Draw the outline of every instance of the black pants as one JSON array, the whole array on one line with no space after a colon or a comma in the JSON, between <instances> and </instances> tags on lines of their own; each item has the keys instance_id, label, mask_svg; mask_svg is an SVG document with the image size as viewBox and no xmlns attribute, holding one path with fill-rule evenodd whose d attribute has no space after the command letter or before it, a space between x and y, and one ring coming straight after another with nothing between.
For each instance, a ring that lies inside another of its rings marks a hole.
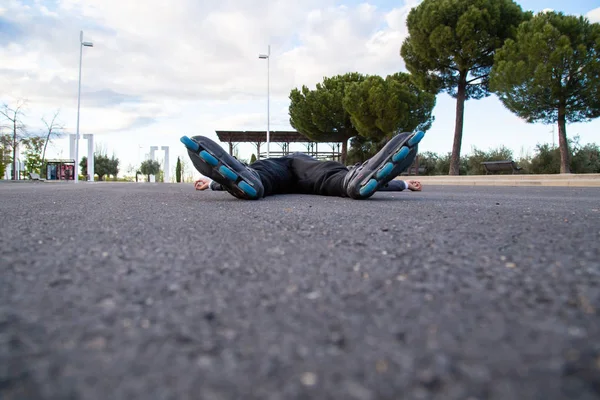
<instances>
[{"instance_id":1,"label":"black pants","mask_svg":"<svg viewBox=\"0 0 600 400\"><path fill-rule=\"evenodd\" d=\"M288 194L293 193L348 197L342 183L349 169L339 162L331 161L320 161L306 154L300 153L294 153L278 158L271 158L254 162L249 166L259 173L264 189L264 196L279 194Z\"/></svg>"}]
</instances>

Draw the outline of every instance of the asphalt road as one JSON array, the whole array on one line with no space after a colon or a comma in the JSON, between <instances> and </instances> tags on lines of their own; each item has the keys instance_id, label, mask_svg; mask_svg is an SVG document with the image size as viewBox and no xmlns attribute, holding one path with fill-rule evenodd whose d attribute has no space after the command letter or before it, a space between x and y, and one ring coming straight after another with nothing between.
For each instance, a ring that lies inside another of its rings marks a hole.
<instances>
[{"instance_id":1,"label":"asphalt road","mask_svg":"<svg viewBox=\"0 0 600 400\"><path fill-rule=\"evenodd\" d=\"M373 400L378 399L503 400L600 399L600 189L581 188L481 187L426 187L424 193L378 193L367 201L290 194L256 201L240 201L223 192L195 192L190 184L0 184L0 399L265 399L270 400L311 399Z\"/></svg>"}]
</instances>

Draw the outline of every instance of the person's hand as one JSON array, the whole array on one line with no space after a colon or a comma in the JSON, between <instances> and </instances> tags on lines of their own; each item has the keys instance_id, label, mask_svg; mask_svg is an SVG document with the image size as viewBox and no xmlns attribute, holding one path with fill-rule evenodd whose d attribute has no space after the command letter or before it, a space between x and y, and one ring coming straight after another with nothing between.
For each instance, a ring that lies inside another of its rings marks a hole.
<instances>
[{"instance_id":1,"label":"person's hand","mask_svg":"<svg viewBox=\"0 0 600 400\"><path fill-rule=\"evenodd\" d=\"M196 190L204 190L208 189L210 185L210 181L206 179L202 178L201 178L194 182L194 186Z\"/></svg>"},{"instance_id":2,"label":"person's hand","mask_svg":"<svg viewBox=\"0 0 600 400\"><path fill-rule=\"evenodd\" d=\"M408 180L407 183L408 185L408 189L412 191L420 191L422 190L422 186L420 182L415 180Z\"/></svg>"}]
</instances>

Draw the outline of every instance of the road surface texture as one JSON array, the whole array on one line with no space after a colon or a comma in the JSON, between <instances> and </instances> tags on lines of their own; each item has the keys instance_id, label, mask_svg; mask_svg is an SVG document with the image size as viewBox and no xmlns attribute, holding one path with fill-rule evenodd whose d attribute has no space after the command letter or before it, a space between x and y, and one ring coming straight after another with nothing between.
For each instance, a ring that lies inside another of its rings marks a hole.
<instances>
[{"instance_id":1,"label":"road surface texture","mask_svg":"<svg viewBox=\"0 0 600 400\"><path fill-rule=\"evenodd\" d=\"M378 193L367 201L300 195L277 196L257 201L241 201L223 192L195 192L191 184L97 184L0 183L0 395L1 399L208 399L321 399L374 400L378 399L503 400L599 399L600 391L600 188L426 187L424 192Z\"/></svg>"}]
</instances>

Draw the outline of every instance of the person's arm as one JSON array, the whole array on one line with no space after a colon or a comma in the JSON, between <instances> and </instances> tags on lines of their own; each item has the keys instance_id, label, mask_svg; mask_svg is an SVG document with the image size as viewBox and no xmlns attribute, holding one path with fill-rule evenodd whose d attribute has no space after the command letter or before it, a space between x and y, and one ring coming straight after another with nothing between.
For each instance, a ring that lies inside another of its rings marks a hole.
<instances>
[{"instance_id":1,"label":"person's arm","mask_svg":"<svg viewBox=\"0 0 600 400\"><path fill-rule=\"evenodd\" d=\"M394 179L390 181L385 185L378 190L381 191L402 191L408 189L411 191L422 191L422 186L420 182L415 180L409 180L407 181Z\"/></svg>"},{"instance_id":2,"label":"person's arm","mask_svg":"<svg viewBox=\"0 0 600 400\"><path fill-rule=\"evenodd\" d=\"M222 191L224 190L222 185L215 181L212 181L210 184L210 189L214 191Z\"/></svg>"},{"instance_id":3,"label":"person's arm","mask_svg":"<svg viewBox=\"0 0 600 400\"><path fill-rule=\"evenodd\" d=\"M407 189L409 184L405 181L401 180L393 179L379 189L379 191L403 191Z\"/></svg>"},{"instance_id":4,"label":"person's arm","mask_svg":"<svg viewBox=\"0 0 600 400\"><path fill-rule=\"evenodd\" d=\"M194 186L196 190L200 190L201 191L209 189L215 191L223 191L224 189L222 185L217 182L210 180L212 179L205 178L201 178L194 182Z\"/></svg>"}]
</instances>

